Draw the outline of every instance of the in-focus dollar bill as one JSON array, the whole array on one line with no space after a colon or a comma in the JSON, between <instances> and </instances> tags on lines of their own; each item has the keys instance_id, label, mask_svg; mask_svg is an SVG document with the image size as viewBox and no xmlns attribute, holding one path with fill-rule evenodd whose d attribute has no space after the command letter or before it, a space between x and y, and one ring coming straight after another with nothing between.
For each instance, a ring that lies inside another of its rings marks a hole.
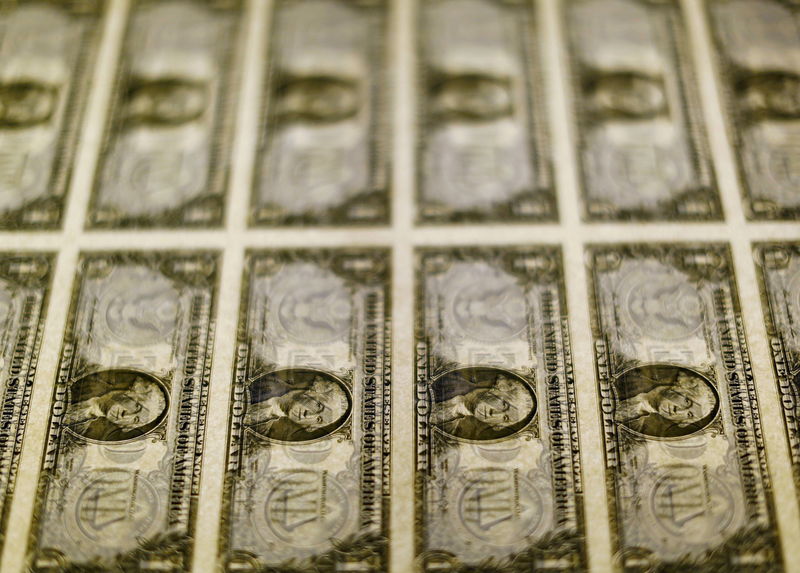
<instances>
[{"instance_id":1,"label":"in-focus dollar bill","mask_svg":"<svg viewBox=\"0 0 800 573\"><path fill-rule=\"evenodd\" d=\"M780 548L753 374L744 334L732 262L728 248L719 244L667 244L659 245L611 245L588 247L593 299L593 333L614 556L619 569L626 572L663 571L782 571Z\"/></svg>"},{"instance_id":2,"label":"in-focus dollar bill","mask_svg":"<svg viewBox=\"0 0 800 573\"><path fill-rule=\"evenodd\" d=\"M416 420L416 550L418 568L424 572L513 571L581 571L586 569L579 446L573 373L560 249L552 247L434 248L418 251L416 262L417 279L415 368Z\"/></svg>"},{"instance_id":3,"label":"in-focus dollar bill","mask_svg":"<svg viewBox=\"0 0 800 573\"><path fill-rule=\"evenodd\" d=\"M54 259L53 255L40 253L0 253L0 500L0 549L5 539L12 496L18 475L18 466L36 371L45 314L51 286L51 276Z\"/></svg>"},{"instance_id":4,"label":"in-focus dollar bill","mask_svg":"<svg viewBox=\"0 0 800 573\"><path fill-rule=\"evenodd\" d=\"M239 49L244 0L134 0L127 27L103 144L98 161L88 219L89 227L163 227L218 226L222 223L230 165L233 119L238 83Z\"/></svg>"},{"instance_id":5,"label":"in-focus dollar bill","mask_svg":"<svg viewBox=\"0 0 800 573\"><path fill-rule=\"evenodd\" d=\"M730 122L730 133L737 157L746 210L749 217L755 219L800 219L800 4L784 0L707 0L706 4L723 84L722 88Z\"/></svg>"},{"instance_id":6,"label":"in-focus dollar bill","mask_svg":"<svg viewBox=\"0 0 800 573\"><path fill-rule=\"evenodd\" d=\"M540 76L541 60L539 54L540 41L535 2L498 0L430 0L420 3L417 27L419 59L417 100L419 108L417 155L417 218L423 222L501 221L557 220L556 202L552 179Z\"/></svg>"},{"instance_id":7,"label":"in-focus dollar bill","mask_svg":"<svg viewBox=\"0 0 800 573\"><path fill-rule=\"evenodd\" d=\"M76 148L77 138L95 57L99 44L104 0L1 0L0 5L0 229L52 229L60 226Z\"/></svg>"},{"instance_id":8,"label":"in-focus dollar bill","mask_svg":"<svg viewBox=\"0 0 800 573\"><path fill-rule=\"evenodd\" d=\"M256 252L247 255L235 367L233 375L228 459L220 536L221 569L233 572L359 571L372 572L385 571L388 565L391 340L389 251L385 249L352 249Z\"/></svg>"},{"instance_id":9,"label":"in-focus dollar bill","mask_svg":"<svg viewBox=\"0 0 800 573\"><path fill-rule=\"evenodd\" d=\"M88 253L81 257L53 395L51 414L28 551L28 568L34 572L79 571L186 571L190 564L205 427L217 285L217 254L205 252Z\"/></svg>"},{"instance_id":10,"label":"in-focus dollar bill","mask_svg":"<svg viewBox=\"0 0 800 573\"><path fill-rule=\"evenodd\" d=\"M769 346L771 351L789 445L795 484L800 488L800 395L800 309L800 243L759 243L754 246L754 252L759 271L761 292Z\"/></svg>"},{"instance_id":11,"label":"in-focus dollar bill","mask_svg":"<svg viewBox=\"0 0 800 573\"><path fill-rule=\"evenodd\" d=\"M721 206L702 122L689 44L679 3L675 1L627 0L569 0L564 6L575 101L576 141L585 219L594 220L717 220L722 218Z\"/></svg>"},{"instance_id":12,"label":"in-focus dollar bill","mask_svg":"<svg viewBox=\"0 0 800 573\"><path fill-rule=\"evenodd\" d=\"M261 135L257 154L250 221L254 225L351 225L385 223L389 220L389 184L387 156L389 113L386 103L388 0L275 0L273 8Z\"/></svg>"}]
</instances>

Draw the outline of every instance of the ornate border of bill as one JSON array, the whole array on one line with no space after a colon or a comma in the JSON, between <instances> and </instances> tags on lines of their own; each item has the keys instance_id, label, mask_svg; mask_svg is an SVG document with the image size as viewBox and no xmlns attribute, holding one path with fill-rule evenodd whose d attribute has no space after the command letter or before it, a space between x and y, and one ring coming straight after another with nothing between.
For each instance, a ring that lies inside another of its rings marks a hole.
<instances>
[{"instance_id":1,"label":"ornate border of bill","mask_svg":"<svg viewBox=\"0 0 800 573\"><path fill-rule=\"evenodd\" d=\"M800 11L786 0L0 0L0 570L12 572L111 571L339 572L706 571L800 571L800 406L800 145Z\"/></svg>"}]
</instances>

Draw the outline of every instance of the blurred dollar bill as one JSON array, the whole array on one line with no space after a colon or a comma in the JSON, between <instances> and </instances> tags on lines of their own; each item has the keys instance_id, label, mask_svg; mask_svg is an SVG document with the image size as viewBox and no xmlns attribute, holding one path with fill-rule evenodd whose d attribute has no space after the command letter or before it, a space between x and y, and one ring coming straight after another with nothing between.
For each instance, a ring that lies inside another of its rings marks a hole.
<instances>
[{"instance_id":1,"label":"blurred dollar bill","mask_svg":"<svg viewBox=\"0 0 800 573\"><path fill-rule=\"evenodd\" d=\"M800 399L800 324L797 319L800 315L800 243L759 243L754 249L760 275L760 284L769 345L772 355L775 374L780 394L795 483L800 485L800 425L798 403Z\"/></svg>"},{"instance_id":2,"label":"blurred dollar bill","mask_svg":"<svg viewBox=\"0 0 800 573\"><path fill-rule=\"evenodd\" d=\"M91 227L163 227L218 226L222 223L228 178L235 97L238 88L239 38L243 8L241 0L134 0L127 27L104 140L97 166L88 222Z\"/></svg>"},{"instance_id":3,"label":"blurred dollar bill","mask_svg":"<svg viewBox=\"0 0 800 573\"><path fill-rule=\"evenodd\" d=\"M605 452L613 551L621 569L627 572L662 570L720 571L782 571L781 558L754 379L746 344L731 259L726 245L609 245L588 248L594 301L592 310L595 358Z\"/></svg>"},{"instance_id":4,"label":"blurred dollar bill","mask_svg":"<svg viewBox=\"0 0 800 573\"><path fill-rule=\"evenodd\" d=\"M76 148L76 142L93 64L99 43L103 5L102 0L1 0L0 5L0 229L52 229L60 226Z\"/></svg>"},{"instance_id":5,"label":"blurred dollar bill","mask_svg":"<svg viewBox=\"0 0 800 573\"><path fill-rule=\"evenodd\" d=\"M418 19L418 93L419 117L417 151L417 182L418 220L425 222L556 220L557 216L555 194L551 178L550 151L545 136L543 98L541 92L538 23L533 2L510 2L502 0L430 0L421 2Z\"/></svg>"},{"instance_id":6,"label":"blurred dollar bill","mask_svg":"<svg viewBox=\"0 0 800 573\"><path fill-rule=\"evenodd\" d=\"M390 114L385 102L386 51L388 2L384 0L275 0L273 10L261 137L258 149L250 220L253 225L350 225L386 223L389 217L387 148Z\"/></svg>"},{"instance_id":7,"label":"blurred dollar bill","mask_svg":"<svg viewBox=\"0 0 800 573\"><path fill-rule=\"evenodd\" d=\"M291 571L385 571L388 566L389 459L390 443L390 275L386 249L346 249L336 250L250 252L247 257L232 393L228 460L220 536L222 569L234 572Z\"/></svg>"},{"instance_id":8,"label":"blurred dollar bill","mask_svg":"<svg viewBox=\"0 0 800 573\"><path fill-rule=\"evenodd\" d=\"M0 253L0 398L2 405L0 412L0 548L4 540L7 527L12 495L17 477L19 459L35 376L46 307L49 296L51 273L54 257L48 254Z\"/></svg>"},{"instance_id":9,"label":"blurred dollar bill","mask_svg":"<svg viewBox=\"0 0 800 573\"><path fill-rule=\"evenodd\" d=\"M722 78L724 95L731 124L730 131L737 157L746 208L750 217L758 219L800 219L800 6L795 2L776 0L706 0Z\"/></svg>"},{"instance_id":10,"label":"blurred dollar bill","mask_svg":"<svg viewBox=\"0 0 800 573\"><path fill-rule=\"evenodd\" d=\"M80 262L52 400L52 408L29 546L29 570L39 572L74 571L184 571L189 568L203 448L213 332L217 263L216 255L208 253L161 252L157 253L115 253L84 255Z\"/></svg>"},{"instance_id":11,"label":"blurred dollar bill","mask_svg":"<svg viewBox=\"0 0 800 573\"><path fill-rule=\"evenodd\" d=\"M718 220L723 216L702 123L688 40L679 3L644 0L569 0L564 6L575 99L576 138L585 217L591 220Z\"/></svg>"},{"instance_id":12,"label":"blurred dollar bill","mask_svg":"<svg viewBox=\"0 0 800 573\"><path fill-rule=\"evenodd\" d=\"M417 255L416 364L416 551L422 571L577 571L586 569L583 527L581 477L573 375L560 249L554 247L424 249Z\"/></svg>"}]
</instances>

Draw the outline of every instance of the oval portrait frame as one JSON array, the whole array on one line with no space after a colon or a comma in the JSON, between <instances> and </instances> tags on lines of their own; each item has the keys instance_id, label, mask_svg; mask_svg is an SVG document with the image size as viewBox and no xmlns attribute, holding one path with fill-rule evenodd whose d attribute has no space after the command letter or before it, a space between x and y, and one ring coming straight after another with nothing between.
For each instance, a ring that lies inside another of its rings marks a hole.
<instances>
[{"instance_id":1,"label":"oval portrait frame","mask_svg":"<svg viewBox=\"0 0 800 573\"><path fill-rule=\"evenodd\" d=\"M148 428L138 435L116 440L102 440L84 435L65 425L64 428L74 436L88 443L106 445L133 443L142 439L156 431L168 417L171 403L168 387L161 379L151 373L132 368L109 368L94 371L84 374L72 382L69 386L67 394L67 406L65 413L73 405L74 389L81 384L85 384L100 376L117 373L121 373L125 375L144 379L148 382L156 386L161 393L165 401L165 407L154 420L142 427Z\"/></svg>"},{"instance_id":2,"label":"oval portrait frame","mask_svg":"<svg viewBox=\"0 0 800 573\"><path fill-rule=\"evenodd\" d=\"M253 388L259 384L262 384L271 377L275 377L284 374L299 374L309 377L319 377L327 382L335 385L343 394L347 402L345 412L334 422L324 427L324 433L304 439L280 439L255 429L252 424L243 423L245 429L260 439L284 445L306 444L327 439L347 424L353 414L354 404L354 395L341 378L327 371L311 368L299 367L297 368L282 368L270 371L257 377L250 382L246 389L246 399L245 418L253 403ZM301 390L309 387L305 386L297 389Z\"/></svg>"},{"instance_id":3,"label":"oval portrait frame","mask_svg":"<svg viewBox=\"0 0 800 573\"><path fill-rule=\"evenodd\" d=\"M719 416L721 408L721 399L719 391L711 381L707 375L691 367L666 363L649 362L627 368L614 377L611 386L615 401L615 412L617 403L622 400L618 386L618 381L633 372L642 370L646 368L667 368L688 373L700 379L712 392L715 402L714 406L710 414L703 418L705 422L693 430L683 434L671 436L659 436L646 433L632 428L624 422L614 422L630 433L644 439L667 442L682 440L689 437L702 434Z\"/></svg>"},{"instance_id":4,"label":"oval portrait frame","mask_svg":"<svg viewBox=\"0 0 800 573\"><path fill-rule=\"evenodd\" d=\"M492 372L503 375L522 385L525 390L530 395L532 403L530 410L521 421L511 425L514 429L506 434L484 439L469 438L453 434L441 428L439 424L430 423L438 431L452 439L471 444L488 444L501 442L516 437L526 429L537 416L539 407L539 400L532 383L519 374L506 369L490 366L463 366L450 369L438 375L430 380L430 386L428 390L432 411L433 405L437 403L435 399L435 385L456 372ZM475 389L485 388L489 387L476 386Z\"/></svg>"}]
</instances>

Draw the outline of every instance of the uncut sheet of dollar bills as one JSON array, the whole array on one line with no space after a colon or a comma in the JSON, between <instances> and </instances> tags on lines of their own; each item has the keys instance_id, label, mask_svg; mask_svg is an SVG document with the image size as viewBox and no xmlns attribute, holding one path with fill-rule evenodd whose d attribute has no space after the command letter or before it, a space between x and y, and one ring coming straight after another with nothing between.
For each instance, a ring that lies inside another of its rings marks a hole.
<instances>
[{"instance_id":1,"label":"uncut sheet of dollar bills","mask_svg":"<svg viewBox=\"0 0 800 573\"><path fill-rule=\"evenodd\" d=\"M4 573L459 573L606 572L635 573L800 571L800 6L797 0L0 0L0 570Z\"/></svg>"}]
</instances>

